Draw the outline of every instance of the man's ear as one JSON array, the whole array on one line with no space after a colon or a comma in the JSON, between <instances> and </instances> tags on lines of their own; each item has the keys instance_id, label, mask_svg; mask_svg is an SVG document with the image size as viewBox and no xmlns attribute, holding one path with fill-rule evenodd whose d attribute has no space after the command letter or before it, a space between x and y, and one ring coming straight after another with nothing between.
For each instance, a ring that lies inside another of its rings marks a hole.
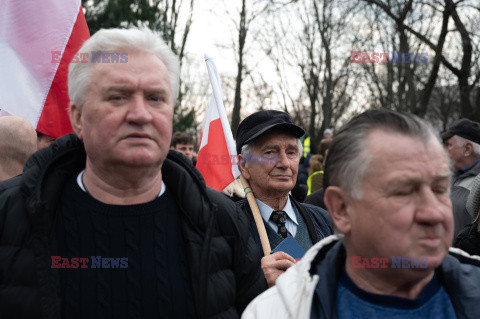
<instances>
[{"instance_id":1,"label":"man's ear","mask_svg":"<svg viewBox=\"0 0 480 319\"><path fill-rule=\"evenodd\" d=\"M473 154L473 146L471 142L466 142L464 145L464 156L467 157L468 157Z\"/></svg>"},{"instance_id":2,"label":"man's ear","mask_svg":"<svg viewBox=\"0 0 480 319\"><path fill-rule=\"evenodd\" d=\"M82 108L75 104L72 104L70 107L69 114L70 120L72 127L73 130L80 139L82 139L83 128L81 118L82 120Z\"/></svg>"},{"instance_id":3,"label":"man's ear","mask_svg":"<svg viewBox=\"0 0 480 319\"><path fill-rule=\"evenodd\" d=\"M351 226L351 222L349 212L350 199L343 189L339 187L335 186L330 186L325 190L324 199L325 203L327 207L331 217L336 227L341 233L346 234L350 232Z\"/></svg>"},{"instance_id":4,"label":"man's ear","mask_svg":"<svg viewBox=\"0 0 480 319\"><path fill-rule=\"evenodd\" d=\"M242 175L248 180L250 179L250 175L249 171L247 167L247 162L245 158L242 154L239 154L238 157L238 166Z\"/></svg>"}]
</instances>

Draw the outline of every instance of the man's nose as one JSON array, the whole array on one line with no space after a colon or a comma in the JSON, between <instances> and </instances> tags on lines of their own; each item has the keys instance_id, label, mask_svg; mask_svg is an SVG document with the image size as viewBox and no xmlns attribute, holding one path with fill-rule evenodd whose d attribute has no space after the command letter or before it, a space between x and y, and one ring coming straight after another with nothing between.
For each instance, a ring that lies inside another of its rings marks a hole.
<instances>
[{"instance_id":1,"label":"man's nose","mask_svg":"<svg viewBox=\"0 0 480 319\"><path fill-rule=\"evenodd\" d=\"M286 152L282 151L281 151L279 152L278 153L277 161L276 163L276 167L288 167L289 165L289 163L288 158Z\"/></svg>"},{"instance_id":2,"label":"man's nose","mask_svg":"<svg viewBox=\"0 0 480 319\"><path fill-rule=\"evenodd\" d=\"M447 211L446 206L438 197L429 187L425 186L420 192L417 205L417 210L415 216L417 222L427 224L435 224L443 222L446 217Z\"/></svg>"},{"instance_id":3,"label":"man's nose","mask_svg":"<svg viewBox=\"0 0 480 319\"><path fill-rule=\"evenodd\" d=\"M152 116L150 112L149 107L145 100L144 100L143 96L138 95L134 95L131 100L127 114L127 121L136 123L141 124L146 124L152 120Z\"/></svg>"}]
</instances>

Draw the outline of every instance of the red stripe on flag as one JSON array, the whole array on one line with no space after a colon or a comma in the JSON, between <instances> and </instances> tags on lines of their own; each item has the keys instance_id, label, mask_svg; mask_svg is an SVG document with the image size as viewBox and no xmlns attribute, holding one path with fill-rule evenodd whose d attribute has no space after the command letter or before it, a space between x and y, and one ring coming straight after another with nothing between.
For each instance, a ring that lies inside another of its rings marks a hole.
<instances>
[{"instance_id":1,"label":"red stripe on flag","mask_svg":"<svg viewBox=\"0 0 480 319\"><path fill-rule=\"evenodd\" d=\"M82 45L90 36L87 24L84 16L82 7L80 5L80 9L68 42L66 46L58 68L51 86L36 129L39 132L52 137L57 138L69 133L73 132L68 115L69 101L67 81L68 79L68 65L74 56L78 51Z\"/></svg>"},{"instance_id":2,"label":"red stripe on flag","mask_svg":"<svg viewBox=\"0 0 480 319\"><path fill-rule=\"evenodd\" d=\"M232 170L232 165L220 117L209 124L208 142L199 152L196 167L201 173L205 180L207 185L218 191L222 191L227 186L234 181Z\"/></svg>"}]
</instances>

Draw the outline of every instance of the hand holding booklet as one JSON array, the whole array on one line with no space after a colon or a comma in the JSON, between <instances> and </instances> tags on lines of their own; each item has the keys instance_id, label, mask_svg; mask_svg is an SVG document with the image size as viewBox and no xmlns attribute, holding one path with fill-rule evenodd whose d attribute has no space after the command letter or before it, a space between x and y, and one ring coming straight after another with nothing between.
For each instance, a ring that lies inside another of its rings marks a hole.
<instances>
[{"instance_id":1,"label":"hand holding booklet","mask_svg":"<svg viewBox=\"0 0 480 319\"><path fill-rule=\"evenodd\" d=\"M272 252L273 253L280 251L284 252L288 254L295 259L301 259L305 253L296 240L291 236L289 236L283 240Z\"/></svg>"}]
</instances>

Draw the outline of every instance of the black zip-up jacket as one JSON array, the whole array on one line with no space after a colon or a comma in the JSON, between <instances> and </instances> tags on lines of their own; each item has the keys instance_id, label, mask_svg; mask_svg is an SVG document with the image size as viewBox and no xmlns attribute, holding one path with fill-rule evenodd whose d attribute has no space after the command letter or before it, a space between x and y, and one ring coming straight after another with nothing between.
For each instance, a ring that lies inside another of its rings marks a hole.
<instances>
[{"instance_id":1,"label":"black zip-up jacket","mask_svg":"<svg viewBox=\"0 0 480 319\"><path fill-rule=\"evenodd\" d=\"M83 144L74 134L57 139L49 148L38 151L29 159L22 175L0 183L0 318L61 318L61 308L59 276L57 269L51 269L51 257L56 250L55 222L60 195L66 182L85 168L86 156ZM183 235L187 243L186 249L196 310L198 318L237 318L251 300L267 288L254 242L249 238L248 223L243 213L225 196L207 187L199 172L177 152L170 152L162 167L163 180L175 198L180 211Z\"/></svg>"}]
</instances>

